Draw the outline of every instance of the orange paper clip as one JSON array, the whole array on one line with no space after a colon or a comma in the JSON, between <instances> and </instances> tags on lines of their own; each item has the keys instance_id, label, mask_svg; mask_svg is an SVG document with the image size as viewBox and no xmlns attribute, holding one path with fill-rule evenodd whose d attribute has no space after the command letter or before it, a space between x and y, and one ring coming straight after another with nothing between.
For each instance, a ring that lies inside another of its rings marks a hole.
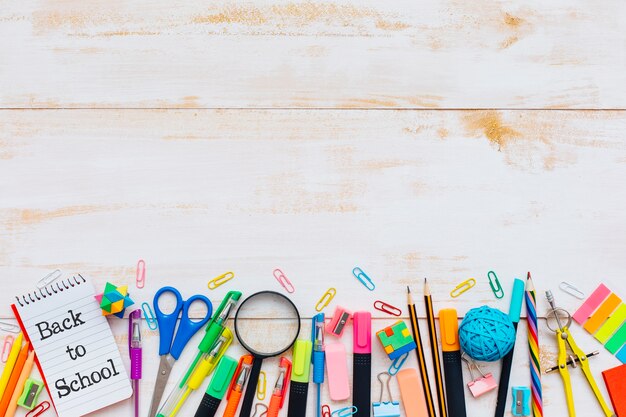
<instances>
[{"instance_id":1,"label":"orange paper clip","mask_svg":"<svg viewBox=\"0 0 626 417\"><path fill-rule=\"evenodd\" d=\"M232 279L233 279L235 275L234 274L233 272L229 271L213 279L208 282L208 288L211 290L215 289L220 286Z\"/></svg>"},{"instance_id":2,"label":"orange paper clip","mask_svg":"<svg viewBox=\"0 0 626 417\"><path fill-rule=\"evenodd\" d=\"M137 263L136 274L136 288L140 289L144 288L145 284L146 276L146 265L144 260L140 259Z\"/></svg>"},{"instance_id":3,"label":"orange paper clip","mask_svg":"<svg viewBox=\"0 0 626 417\"><path fill-rule=\"evenodd\" d=\"M2 352L1 357L1 359L2 363L6 363L12 347L13 346L14 338L12 335L6 335L4 339Z\"/></svg>"},{"instance_id":4,"label":"orange paper clip","mask_svg":"<svg viewBox=\"0 0 626 417\"><path fill-rule=\"evenodd\" d=\"M319 300L316 305L315 307L316 311L321 312L332 300L336 294L336 289L331 287L327 290Z\"/></svg>"},{"instance_id":5,"label":"orange paper clip","mask_svg":"<svg viewBox=\"0 0 626 417\"><path fill-rule=\"evenodd\" d=\"M47 401L43 401L43 402L39 404L29 412L26 415L26 417L36 417L41 415L50 408L50 403Z\"/></svg>"},{"instance_id":6,"label":"orange paper clip","mask_svg":"<svg viewBox=\"0 0 626 417\"><path fill-rule=\"evenodd\" d=\"M280 284L288 293L292 293L295 292L295 288L291 282L285 275L282 270L281 270L277 268L273 271L273 274L276 279Z\"/></svg>"},{"instance_id":7,"label":"orange paper clip","mask_svg":"<svg viewBox=\"0 0 626 417\"><path fill-rule=\"evenodd\" d=\"M331 411L329 405L325 404L321 407L321 416L324 417L331 417Z\"/></svg>"},{"instance_id":8,"label":"orange paper clip","mask_svg":"<svg viewBox=\"0 0 626 417\"><path fill-rule=\"evenodd\" d=\"M378 300L374 302L374 307L375 309L388 314L395 316L400 316L402 312L401 309L389 304L379 300Z\"/></svg>"}]
</instances>

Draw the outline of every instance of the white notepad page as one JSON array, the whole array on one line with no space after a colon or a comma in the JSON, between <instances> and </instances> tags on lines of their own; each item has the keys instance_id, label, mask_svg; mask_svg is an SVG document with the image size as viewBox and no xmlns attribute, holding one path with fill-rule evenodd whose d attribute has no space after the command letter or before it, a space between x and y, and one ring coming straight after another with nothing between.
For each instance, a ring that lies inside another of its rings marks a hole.
<instances>
[{"instance_id":1,"label":"white notepad page","mask_svg":"<svg viewBox=\"0 0 626 417\"><path fill-rule=\"evenodd\" d=\"M133 392L116 343L108 323L95 299L94 287L90 279L78 276L55 282L46 288L17 298L22 302L15 304L34 349L47 383L59 417L71 417L84 415L130 397Z\"/></svg>"}]
</instances>

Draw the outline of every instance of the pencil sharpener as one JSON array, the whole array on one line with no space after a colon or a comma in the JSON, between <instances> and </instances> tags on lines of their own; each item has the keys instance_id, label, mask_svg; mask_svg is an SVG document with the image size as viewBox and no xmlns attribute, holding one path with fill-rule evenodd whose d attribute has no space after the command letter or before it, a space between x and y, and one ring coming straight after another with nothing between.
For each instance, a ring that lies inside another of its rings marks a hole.
<instances>
[{"instance_id":1,"label":"pencil sharpener","mask_svg":"<svg viewBox=\"0 0 626 417\"><path fill-rule=\"evenodd\" d=\"M26 380L23 391L17 402L18 405L28 410L32 410L37 404L37 400L40 394L44 387L43 382L30 378Z\"/></svg>"},{"instance_id":2,"label":"pencil sharpener","mask_svg":"<svg viewBox=\"0 0 626 417\"><path fill-rule=\"evenodd\" d=\"M497 383L491 373L488 373L470 382L467 385L474 398L476 398L496 388L497 388Z\"/></svg>"},{"instance_id":3,"label":"pencil sharpener","mask_svg":"<svg viewBox=\"0 0 626 417\"><path fill-rule=\"evenodd\" d=\"M326 327L326 331L329 333L339 337L342 335L349 321L352 316L352 312L338 305L335 310L332 318Z\"/></svg>"},{"instance_id":4,"label":"pencil sharpener","mask_svg":"<svg viewBox=\"0 0 626 417\"><path fill-rule=\"evenodd\" d=\"M376 402L372 404L373 417L401 417L400 410L400 406L399 402L395 401L388 402Z\"/></svg>"},{"instance_id":5,"label":"pencil sharpener","mask_svg":"<svg viewBox=\"0 0 626 417\"><path fill-rule=\"evenodd\" d=\"M513 398L512 405L512 414L515 416L530 416L530 388L526 387L512 387L512 394Z\"/></svg>"}]
</instances>

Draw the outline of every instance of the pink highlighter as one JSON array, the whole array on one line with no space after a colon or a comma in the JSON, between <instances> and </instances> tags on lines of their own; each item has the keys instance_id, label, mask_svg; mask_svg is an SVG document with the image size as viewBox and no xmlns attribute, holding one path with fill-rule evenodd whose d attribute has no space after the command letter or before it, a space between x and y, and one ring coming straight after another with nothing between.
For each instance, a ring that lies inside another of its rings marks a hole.
<instances>
[{"instance_id":1,"label":"pink highlighter","mask_svg":"<svg viewBox=\"0 0 626 417\"><path fill-rule=\"evenodd\" d=\"M369 417L371 404L371 342L372 338L371 327L371 313L366 311L355 312L353 316L353 405L357 407L357 411L353 417Z\"/></svg>"}]
</instances>

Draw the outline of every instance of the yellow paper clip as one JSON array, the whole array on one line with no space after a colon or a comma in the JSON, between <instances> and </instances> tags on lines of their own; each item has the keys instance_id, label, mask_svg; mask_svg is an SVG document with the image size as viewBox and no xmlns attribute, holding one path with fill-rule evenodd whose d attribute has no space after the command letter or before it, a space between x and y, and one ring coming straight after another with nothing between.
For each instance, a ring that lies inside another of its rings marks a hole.
<instances>
[{"instance_id":1,"label":"yellow paper clip","mask_svg":"<svg viewBox=\"0 0 626 417\"><path fill-rule=\"evenodd\" d=\"M281 270L277 268L273 271L273 274L276 279L280 284L288 293L292 293L295 292L295 288L291 282L285 275L282 270Z\"/></svg>"},{"instance_id":2,"label":"yellow paper clip","mask_svg":"<svg viewBox=\"0 0 626 417\"><path fill-rule=\"evenodd\" d=\"M373 291L376 287L372 280L361 268L357 266L357 267L353 268L353 274L368 290Z\"/></svg>"},{"instance_id":3,"label":"yellow paper clip","mask_svg":"<svg viewBox=\"0 0 626 417\"><path fill-rule=\"evenodd\" d=\"M455 298L459 296L470 289L476 284L476 280L474 278L470 278L466 280L457 285L450 293L451 297Z\"/></svg>"},{"instance_id":4,"label":"yellow paper clip","mask_svg":"<svg viewBox=\"0 0 626 417\"><path fill-rule=\"evenodd\" d=\"M210 280L208 283L208 289L213 290L234 278L234 273L229 271L215 278Z\"/></svg>"},{"instance_id":5,"label":"yellow paper clip","mask_svg":"<svg viewBox=\"0 0 626 417\"><path fill-rule=\"evenodd\" d=\"M492 291L497 299L500 299L504 297L504 292L496 274L494 271L489 271L487 274L489 282L490 288L491 286Z\"/></svg>"},{"instance_id":6,"label":"yellow paper clip","mask_svg":"<svg viewBox=\"0 0 626 417\"><path fill-rule=\"evenodd\" d=\"M266 384L267 382L266 375L265 371L260 371L259 377L257 385L257 390L256 394L257 398L259 401L263 401L265 399L266 395Z\"/></svg>"},{"instance_id":7,"label":"yellow paper clip","mask_svg":"<svg viewBox=\"0 0 626 417\"><path fill-rule=\"evenodd\" d=\"M144 260L140 259L137 263L136 270L136 288L140 289L144 288L146 280L146 265Z\"/></svg>"},{"instance_id":8,"label":"yellow paper clip","mask_svg":"<svg viewBox=\"0 0 626 417\"><path fill-rule=\"evenodd\" d=\"M331 287L327 290L319 300L316 305L315 307L316 311L321 312L332 300L336 294L336 289Z\"/></svg>"}]
</instances>

